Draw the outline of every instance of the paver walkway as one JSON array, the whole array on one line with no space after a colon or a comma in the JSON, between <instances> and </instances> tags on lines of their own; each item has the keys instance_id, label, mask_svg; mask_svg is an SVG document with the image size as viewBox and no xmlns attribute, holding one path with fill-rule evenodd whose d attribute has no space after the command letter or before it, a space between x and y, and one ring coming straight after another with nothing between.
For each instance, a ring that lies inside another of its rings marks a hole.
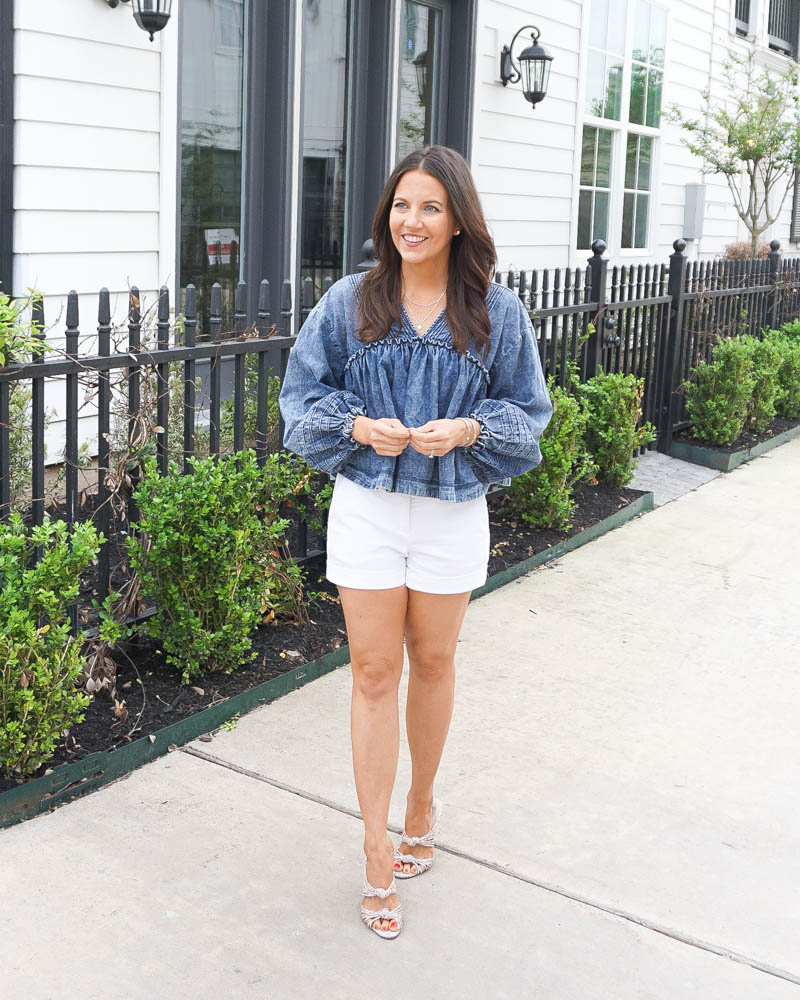
<instances>
[{"instance_id":1,"label":"paver walkway","mask_svg":"<svg viewBox=\"0 0 800 1000\"><path fill-rule=\"evenodd\" d=\"M398 883L407 925L395 942L374 938L359 921L362 839L349 748L349 665L241 719L236 730L198 741L57 812L0 832L0 992L4 1000L127 1000L351 998L601 1000L800 1000L800 802L798 798L800 595L800 445L799 439L470 604L459 647L455 713L436 790L445 805L435 865L426 876ZM410 770L405 738L389 821L399 834Z\"/></svg>"}]
</instances>

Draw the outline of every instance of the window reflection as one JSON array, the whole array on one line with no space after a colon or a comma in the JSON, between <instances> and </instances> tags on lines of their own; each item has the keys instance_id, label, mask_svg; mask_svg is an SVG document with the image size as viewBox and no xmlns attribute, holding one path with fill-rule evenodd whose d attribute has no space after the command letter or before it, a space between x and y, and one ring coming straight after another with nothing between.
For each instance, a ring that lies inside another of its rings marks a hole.
<instances>
[{"instance_id":1,"label":"window reflection","mask_svg":"<svg viewBox=\"0 0 800 1000\"><path fill-rule=\"evenodd\" d=\"M312 277L316 299L321 295L325 278L337 279L343 275L346 162L347 154L346 124L349 24L349 0L304 0L304 37L303 162L300 239L301 245L301 279Z\"/></svg>"},{"instance_id":2,"label":"window reflection","mask_svg":"<svg viewBox=\"0 0 800 1000\"><path fill-rule=\"evenodd\" d=\"M241 187L244 32L244 0L184 0L180 18L182 57L181 86L181 185L179 281L182 290L191 282L198 288L198 338L207 335L211 285L218 281L222 286L223 331L233 330L234 290L239 277L239 249L241 242L242 191Z\"/></svg>"},{"instance_id":3,"label":"window reflection","mask_svg":"<svg viewBox=\"0 0 800 1000\"><path fill-rule=\"evenodd\" d=\"M593 0L591 11L586 99L586 112L591 115L616 120L620 120L622 105L622 83L626 4L607 0Z\"/></svg>"},{"instance_id":4,"label":"window reflection","mask_svg":"<svg viewBox=\"0 0 800 1000\"><path fill-rule=\"evenodd\" d=\"M436 123L434 111L437 97L439 59L438 54L441 25L441 11L409 0L403 3L403 17L400 41L400 81L397 140L397 161L415 149L432 143Z\"/></svg>"},{"instance_id":5,"label":"window reflection","mask_svg":"<svg viewBox=\"0 0 800 1000\"><path fill-rule=\"evenodd\" d=\"M588 249L594 239L608 240L609 203L610 199L610 180L612 172L612 144L613 136L610 130L585 125L583 129L579 200L577 249Z\"/></svg>"}]
</instances>

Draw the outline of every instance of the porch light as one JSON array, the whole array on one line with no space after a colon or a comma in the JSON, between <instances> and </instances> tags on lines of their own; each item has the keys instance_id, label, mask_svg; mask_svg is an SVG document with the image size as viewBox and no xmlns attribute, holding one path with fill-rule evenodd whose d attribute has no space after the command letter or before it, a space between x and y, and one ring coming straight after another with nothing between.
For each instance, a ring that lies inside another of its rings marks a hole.
<instances>
[{"instance_id":1,"label":"porch light","mask_svg":"<svg viewBox=\"0 0 800 1000\"><path fill-rule=\"evenodd\" d=\"M163 29L167 23L170 17L172 0L122 0L132 4L133 16L140 28L149 33L150 41L154 40L154 33ZM112 8L116 8L121 0L107 0L108 5Z\"/></svg>"},{"instance_id":2,"label":"porch light","mask_svg":"<svg viewBox=\"0 0 800 1000\"><path fill-rule=\"evenodd\" d=\"M509 45L504 46L501 52L501 62L500 75L504 88L510 82L515 83L523 79L523 94L533 107L546 96L553 56L542 46L538 44L540 32L535 26L527 25L517 31ZM521 33L527 30L531 31L532 44L522 51L515 62L512 52L514 44Z\"/></svg>"}]
</instances>

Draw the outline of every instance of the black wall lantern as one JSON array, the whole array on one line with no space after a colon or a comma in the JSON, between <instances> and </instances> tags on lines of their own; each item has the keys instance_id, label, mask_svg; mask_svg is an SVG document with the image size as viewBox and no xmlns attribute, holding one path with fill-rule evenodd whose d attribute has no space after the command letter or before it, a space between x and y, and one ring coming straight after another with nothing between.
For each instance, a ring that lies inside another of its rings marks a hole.
<instances>
[{"instance_id":1,"label":"black wall lantern","mask_svg":"<svg viewBox=\"0 0 800 1000\"><path fill-rule=\"evenodd\" d=\"M550 72L550 65L554 57L542 46L538 42L540 31L534 26L528 25L518 30L512 39L510 46L504 46L501 52L501 62L500 75L504 88L510 82L515 83L523 79L523 94L533 107L546 96ZM523 50L515 62L512 52L514 44L521 33L530 29L533 44Z\"/></svg>"},{"instance_id":2,"label":"black wall lantern","mask_svg":"<svg viewBox=\"0 0 800 1000\"><path fill-rule=\"evenodd\" d=\"M163 29L170 18L172 0L122 0L122 2L131 2L134 17L139 27L148 32L152 42L154 38L154 33ZM107 0L108 5L112 8L116 8L121 0Z\"/></svg>"}]
</instances>

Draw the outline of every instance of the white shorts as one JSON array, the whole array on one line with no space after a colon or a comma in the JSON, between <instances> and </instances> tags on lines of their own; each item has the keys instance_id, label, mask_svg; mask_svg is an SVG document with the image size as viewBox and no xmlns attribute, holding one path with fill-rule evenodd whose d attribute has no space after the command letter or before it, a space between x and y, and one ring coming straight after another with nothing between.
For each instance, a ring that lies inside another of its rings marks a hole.
<instances>
[{"instance_id":1,"label":"white shorts","mask_svg":"<svg viewBox=\"0 0 800 1000\"><path fill-rule=\"evenodd\" d=\"M487 578L490 543L488 507L485 496L463 502L444 501L437 498L420 497L379 489L367 489L338 473L335 480L328 517L326 578L332 583L357 589L387 589L405 584L409 589L438 594L463 593L483 585Z\"/></svg>"}]
</instances>

